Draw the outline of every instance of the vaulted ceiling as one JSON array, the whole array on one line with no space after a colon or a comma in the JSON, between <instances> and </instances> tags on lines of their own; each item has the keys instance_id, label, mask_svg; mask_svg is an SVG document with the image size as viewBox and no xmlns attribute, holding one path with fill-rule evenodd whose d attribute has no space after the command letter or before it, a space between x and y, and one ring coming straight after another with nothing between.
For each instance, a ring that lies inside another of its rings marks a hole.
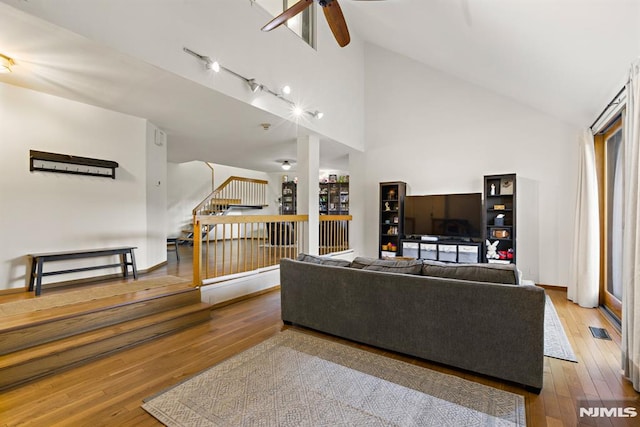
<instances>
[{"instance_id":1,"label":"vaulted ceiling","mask_svg":"<svg viewBox=\"0 0 640 427\"><path fill-rule=\"evenodd\" d=\"M622 85L633 59L640 57L640 0L388 0L376 2L342 1L350 26L369 42L402 54L437 69L511 98L578 126L589 126L598 113Z\"/></svg>"},{"instance_id":2,"label":"vaulted ceiling","mask_svg":"<svg viewBox=\"0 0 640 427\"><path fill-rule=\"evenodd\" d=\"M428 66L488 89L545 112L577 127L586 127L622 85L631 61L640 56L640 0L406 0L362 1L340 0L352 33L366 41L410 57ZM197 84L87 40L0 2L0 52L8 46L21 49L39 60L20 65L31 72L0 75L0 81L45 92L149 119L182 139L180 153L168 151L171 159L180 160L201 132L215 133L228 142L228 149L217 152L217 162L268 172L278 170L274 158L295 158L295 125L269 113L212 91L202 91ZM346 168L345 156L349 149L324 137L321 166L327 168ZM44 72L46 63L56 55L64 57L66 67ZM267 133L257 124L271 122L271 128ZM168 97L174 102L164 103L162 97ZM317 25L327 26L320 18Z\"/></svg>"}]
</instances>

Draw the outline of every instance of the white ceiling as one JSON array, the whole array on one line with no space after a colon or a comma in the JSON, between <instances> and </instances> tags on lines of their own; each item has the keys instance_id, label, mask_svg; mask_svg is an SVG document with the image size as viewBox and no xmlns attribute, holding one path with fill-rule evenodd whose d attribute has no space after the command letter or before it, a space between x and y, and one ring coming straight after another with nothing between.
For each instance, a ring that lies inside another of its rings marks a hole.
<instances>
[{"instance_id":1,"label":"white ceiling","mask_svg":"<svg viewBox=\"0 0 640 427\"><path fill-rule=\"evenodd\" d=\"M374 2L340 1L352 29L372 43L407 56L441 71L494 91L581 127L588 126L623 85L632 61L640 56L640 0L390 0Z\"/></svg>"},{"instance_id":2,"label":"white ceiling","mask_svg":"<svg viewBox=\"0 0 640 427\"><path fill-rule=\"evenodd\" d=\"M0 75L0 81L147 119L168 133L168 159L174 162L200 160L266 172L282 172L278 160L295 160L298 125L260 109L234 99L213 90L204 90L199 84L93 42L83 37L10 7L0 3L0 50L7 45L19 59L12 73ZM321 169L347 170L348 147L326 138L321 138ZM261 123L272 124L266 132Z\"/></svg>"},{"instance_id":3,"label":"white ceiling","mask_svg":"<svg viewBox=\"0 0 640 427\"><path fill-rule=\"evenodd\" d=\"M640 55L640 0L416 0L356 1L340 0L352 33L372 43L400 53L442 71L512 98L578 126L587 126L622 85L631 61ZM278 171L277 159L295 159L297 126L271 114L211 90L203 91L200 85L125 55L109 50L86 39L0 3L0 49L10 46L12 52L20 52L20 63L15 73L0 75L0 81L76 100L148 119L170 134L169 157L171 161L202 160L269 172ZM321 168L345 170L348 148L322 137ZM269 131L264 131L259 123L272 123ZM319 13L320 25L326 25Z\"/></svg>"}]
</instances>

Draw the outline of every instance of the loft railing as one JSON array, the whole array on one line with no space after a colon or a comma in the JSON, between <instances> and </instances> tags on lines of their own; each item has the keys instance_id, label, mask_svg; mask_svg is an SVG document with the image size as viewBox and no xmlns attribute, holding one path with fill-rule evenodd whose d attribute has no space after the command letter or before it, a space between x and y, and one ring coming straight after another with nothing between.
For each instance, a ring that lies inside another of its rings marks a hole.
<instances>
[{"instance_id":1,"label":"loft railing","mask_svg":"<svg viewBox=\"0 0 640 427\"><path fill-rule=\"evenodd\" d=\"M319 254L324 255L349 249L349 224L352 219L352 215L321 215L319 218Z\"/></svg>"},{"instance_id":2,"label":"loft railing","mask_svg":"<svg viewBox=\"0 0 640 427\"><path fill-rule=\"evenodd\" d=\"M192 212L193 216L200 215L220 215L232 205L239 205L251 207L262 207L267 206L267 195L268 181L243 177L231 176L194 208Z\"/></svg>"},{"instance_id":3,"label":"loft railing","mask_svg":"<svg viewBox=\"0 0 640 427\"><path fill-rule=\"evenodd\" d=\"M198 286L208 279L251 271L279 264L280 258L295 258L304 248L304 225L308 220L308 215L245 215L221 216L199 215L194 217L194 229L214 229L203 238L194 240L193 251L193 269L194 285Z\"/></svg>"},{"instance_id":4,"label":"loft railing","mask_svg":"<svg viewBox=\"0 0 640 427\"><path fill-rule=\"evenodd\" d=\"M304 227L308 220L308 215L241 215L226 216L196 215L194 219L194 230L208 229L213 230L201 239L195 239L193 243L193 268L194 286L199 286L211 279L252 271L279 264L281 258L295 258L304 248ZM349 215L342 216L320 216L319 254L324 255L349 249L349 241L348 237L349 223L353 218Z\"/></svg>"}]
</instances>

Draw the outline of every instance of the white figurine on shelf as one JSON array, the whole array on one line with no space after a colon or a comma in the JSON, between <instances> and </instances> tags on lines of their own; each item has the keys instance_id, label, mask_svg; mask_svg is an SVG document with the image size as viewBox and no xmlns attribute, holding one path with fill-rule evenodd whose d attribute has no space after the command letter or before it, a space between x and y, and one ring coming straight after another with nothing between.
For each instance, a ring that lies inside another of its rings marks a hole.
<instances>
[{"instance_id":1,"label":"white figurine on shelf","mask_svg":"<svg viewBox=\"0 0 640 427\"><path fill-rule=\"evenodd\" d=\"M390 211L391 209L389 203L390 202L385 202L385 211Z\"/></svg>"},{"instance_id":2,"label":"white figurine on shelf","mask_svg":"<svg viewBox=\"0 0 640 427\"><path fill-rule=\"evenodd\" d=\"M496 188L495 184L491 184L490 189L490 195L492 196L496 195Z\"/></svg>"},{"instance_id":3,"label":"white figurine on shelf","mask_svg":"<svg viewBox=\"0 0 640 427\"><path fill-rule=\"evenodd\" d=\"M489 259L499 259L499 256L497 252L497 248L499 241L497 240L492 243L487 239L486 242L487 249L486 252L486 258Z\"/></svg>"}]
</instances>

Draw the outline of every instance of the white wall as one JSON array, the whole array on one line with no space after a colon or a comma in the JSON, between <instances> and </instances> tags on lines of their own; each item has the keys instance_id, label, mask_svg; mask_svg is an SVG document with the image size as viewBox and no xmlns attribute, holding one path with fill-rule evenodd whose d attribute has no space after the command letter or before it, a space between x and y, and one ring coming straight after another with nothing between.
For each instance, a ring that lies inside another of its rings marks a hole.
<instances>
[{"instance_id":1,"label":"white wall","mask_svg":"<svg viewBox=\"0 0 640 427\"><path fill-rule=\"evenodd\" d=\"M364 112L363 107L364 51L362 41L354 34L349 46L341 49L335 41L321 12L316 14L317 28L317 50L313 49L290 30L282 28L264 34L261 27L273 18L267 11L247 0L193 0L188 2L171 0L145 1L113 0L67 0L63 1L41 0L0 0L10 5L94 40L233 97L286 118L290 116L290 107L275 97L261 97L256 101L244 82L225 72L214 75L203 70L203 64L182 51L185 46L201 54L210 56L231 70L258 81L275 90L286 83L296 91L289 98L309 110L322 110L325 114L323 120L308 123L310 129L354 148L362 149L364 142Z\"/></svg>"},{"instance_id":2,"label":"white wall","mask_svg":"<svg viewBox=\"0 0 640 427\"><path fill-rule=\"evenodd\" d=\"M167 203L167 140L166 133L159 129L151 123L147 122L145 147L146 151L146 203L147 207L146 224L148 248L146 265L153 266L165 261L167 257L166 245Z\"/></svg>"},{"instance_id":3,"label":"white wall","mask_svg":"<svg viewBox=\"0 0 640 427\"><path fill-rule=\"evenodd\" d=\"M365 188L368 198L365 202L365 249L368 256L377 256L377 198L379 181L407 181L410 194L481 192L483 175L514 172L525 182L519 204L528 208L518 224L518 264L526 277L539 283L566 286L573 218L576 184L578 130L552 117L482 88L464 82L402 56L372 45L367 45L365 94L366 112ZM539 234L531 237L531 229Z\"/></svg>"},{"instance_id":4,"label":"white wall","mask_svg":"<svg viewBox=\"0 0 640 427\"><path fill-rule=\"evenodd\" d=\"M161 249L151 248L160 237L146 226L158 223L162 217L147 212L147 203L154 205L163 198L162 194L147 195L147 162L152 155L147 153L147 122L142 119L0 83L0 122L2 126L0 149L0 169L4 178L0 178L0 233L3 243L0 247L0 289L24 287L29 253L127 245L137 246L136 255L139 268L145 269L166 259L166 247L163 240ZM117 161L120 165L116 170L116 179L29 171L29 149ZM45 277L44 283L114 273L118 269L93 271L72 275ZM160 177L165 166L156 163L152 168Z\"/></svg>"}]
</instances>

